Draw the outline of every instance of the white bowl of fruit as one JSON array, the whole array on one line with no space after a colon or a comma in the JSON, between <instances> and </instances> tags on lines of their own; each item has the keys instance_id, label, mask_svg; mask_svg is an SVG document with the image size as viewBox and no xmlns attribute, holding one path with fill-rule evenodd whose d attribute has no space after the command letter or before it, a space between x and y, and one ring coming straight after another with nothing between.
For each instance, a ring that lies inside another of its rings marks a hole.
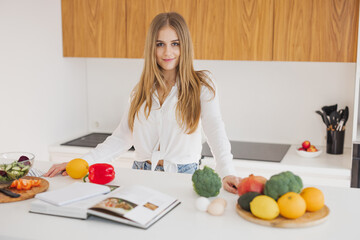
<instances>
[{"instance_id":1,"label":"white bowl of fruit","mask_svg":"<svg viewBox=\"0 0 360 240\"><path fill-rule=\"evenodd\" d=\"M316 157L322 154L322 150L318 149L313 145L311 145L310 141L307 140L302 143L302 147L298 148L296 151L301 157L312 158Z\"/></svg>"}]
</instances>

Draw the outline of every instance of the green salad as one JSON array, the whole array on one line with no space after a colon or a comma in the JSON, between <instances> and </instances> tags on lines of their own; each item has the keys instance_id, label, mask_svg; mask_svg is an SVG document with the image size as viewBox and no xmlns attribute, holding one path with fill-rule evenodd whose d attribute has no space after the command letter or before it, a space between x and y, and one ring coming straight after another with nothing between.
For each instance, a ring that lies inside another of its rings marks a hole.
<instances>
[{"instance_id":1,"label":"green salad","mask_svg":"<svg viewBox=\"0 0 360 240\"><path fill-rule=\"evenodd\" d=\"M28 162L23 162L15 161L9 164L0 164L0 182L4 183L5 182L9 182L22 177L26 175L30 169L30 163Z\"/></svg>"}]
</instances>

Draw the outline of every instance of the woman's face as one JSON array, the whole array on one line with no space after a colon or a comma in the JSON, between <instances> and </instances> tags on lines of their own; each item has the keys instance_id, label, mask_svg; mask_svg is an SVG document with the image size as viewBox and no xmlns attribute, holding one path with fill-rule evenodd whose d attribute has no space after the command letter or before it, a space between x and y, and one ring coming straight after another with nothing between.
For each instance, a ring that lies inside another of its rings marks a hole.
<instances>
[{"instance_id":1,"label":"woman's face","mask_svg":"<svg viewBox=\"0 0 360 240\"><path fill-rule=\"evenodd\" d=\"M178 36L174 29L168 26L165 26L159 30L158 36L156 42L156 58L157 64L161 67L163 71L171 71L175 70L179 63L180 51L180 44Z\"/></svg>"}]
</instances>

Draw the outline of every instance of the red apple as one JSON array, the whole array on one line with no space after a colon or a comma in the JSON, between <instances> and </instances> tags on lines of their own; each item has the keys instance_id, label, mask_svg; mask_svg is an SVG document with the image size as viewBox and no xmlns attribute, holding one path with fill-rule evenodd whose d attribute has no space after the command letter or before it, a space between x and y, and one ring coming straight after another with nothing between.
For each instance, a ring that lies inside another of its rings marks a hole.
<instances>
[{"instance_id":1,"label":"red apple","mask_svg":"<svg viewBox=\"0 0 360 240\"><path fill-rule=\"evenodd\" d=\"M300 151L305 151L307 150L301 147L297 149Z\"/></svg>"},{"instance_id":2,"label":"red apple","mask_svg":"<svg viewBox=\"0 0 360 240\"><path fill-rule=\"evenodd\" d=\"M311 145L311 143L307 140L302 143L302 147L305 149L308 149Z\"/></svg>"},{"instance_id":3,"label":"red apple","mask_svg":"<svg viewBox=\"0 0 360 240\"><path fill-rule=\"evenodd\" d=\"M262 194L264 189L265 184L267 180L267 179L261 176L255 176L252 174L250 174L249 177L243 178L240 183L238 187L238 194L240 195L244 194L248 192L258 192Z\"/></svg>"},{"instance_id":4,"label":"red apple","mask_svg":"<svg viewBox=\"0 0 360 240\"><path fill-rule=\"evenodd\" d=\"M312 145L305 151L310 152L317 152L318 151L314 145Z\"/></svg>"}]
</instances>

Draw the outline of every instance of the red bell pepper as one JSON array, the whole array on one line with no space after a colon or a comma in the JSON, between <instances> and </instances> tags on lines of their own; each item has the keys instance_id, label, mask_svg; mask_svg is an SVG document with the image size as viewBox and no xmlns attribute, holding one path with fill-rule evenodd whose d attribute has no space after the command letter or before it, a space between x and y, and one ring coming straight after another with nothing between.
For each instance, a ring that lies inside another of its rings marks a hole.
<instances>
[{"instance_id":1,"label":"red bell pepper","mask_svg":"<svg viewBox=\"0 0 360 240\"><path fill-rule=\"evenodd\" d=\"M98 164L94 164L89 167L89 172L83 179L85 183L87 177L88 177L90 182L92 183L101 184L105 184L111 182L115 177L115 172L113 166L109 164L103 163L96 163Z\"/></svg>"}]
</instances>

